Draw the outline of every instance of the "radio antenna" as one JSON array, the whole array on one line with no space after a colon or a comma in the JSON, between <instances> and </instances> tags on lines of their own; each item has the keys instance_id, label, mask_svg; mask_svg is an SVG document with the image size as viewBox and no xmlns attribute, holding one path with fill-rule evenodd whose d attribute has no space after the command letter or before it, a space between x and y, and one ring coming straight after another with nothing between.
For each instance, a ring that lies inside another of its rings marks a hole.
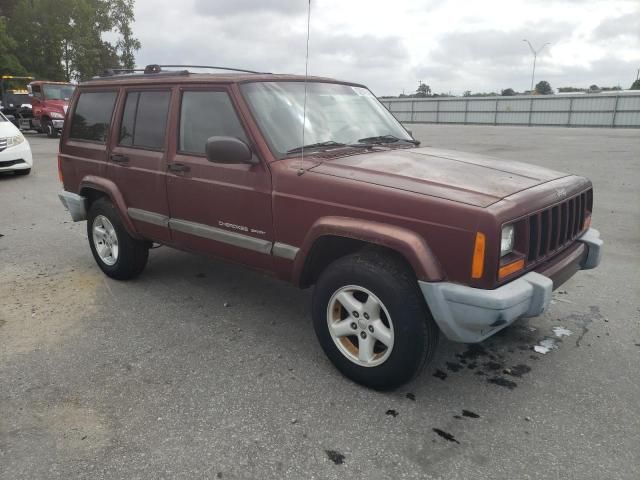
<instances>
[{"instance_id":1,"label":"radio antenna","mask_svg":"<svg viewBox=\"0 0 640 480\"><path fill-rule=\"evenodd\" d=\"M302 169L304 158L305 132L306 120L307 91L308 70L309 48L310 26L311 0L308 0L307 23L307 34L306 45L305 66L304 89L303 111L302 134L302 143L300 164L298 172L298 175L302 175L304 172L303 167Z\"/></svg>"}]
</instances>

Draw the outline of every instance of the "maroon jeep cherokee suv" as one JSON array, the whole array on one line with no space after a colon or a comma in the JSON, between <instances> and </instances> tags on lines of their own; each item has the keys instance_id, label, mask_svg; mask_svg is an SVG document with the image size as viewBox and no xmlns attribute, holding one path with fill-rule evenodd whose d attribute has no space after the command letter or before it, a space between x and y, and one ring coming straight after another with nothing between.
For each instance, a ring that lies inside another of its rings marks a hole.
<instances>
[{"instance_id":1,"label":"maroon jeep cherokee suv","mask_svg":"<svg viewBox=\"0 0 640 480\"><path fill-rule=\"evenodd\" d=\"M591 182L585 178L520 163L447 150L421 147L365 86L323 78L254 73L196 74L185 71L164 71L156 65L139 74L112 75L81 83L74 94L60 144L59 168L64 190L59 196L75 221L86 220L90 248L99 267L111 277L125 281L143 272L153 242L248 265L305 288L314 285L312 312L315 330L324 351L342 373L358 382L377 389L394 388L412 378L433 355L440 332L455 342L479 342L522 317L539 315L549 305L552 291L579 270L598 266L602 243L597 230L590 228L593 198Z\"/></svg>"}]
</instances>

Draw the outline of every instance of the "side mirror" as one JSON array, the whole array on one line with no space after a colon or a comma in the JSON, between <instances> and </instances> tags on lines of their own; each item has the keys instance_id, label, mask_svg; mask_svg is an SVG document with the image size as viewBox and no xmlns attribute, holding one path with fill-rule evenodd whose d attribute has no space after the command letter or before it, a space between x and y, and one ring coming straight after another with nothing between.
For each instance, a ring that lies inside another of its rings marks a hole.
<instances>
[{"instance_id":1,"label":"side mirror","mask_svg":"<svg viewBox=\"0 0 640 480\"><path fill-rule=\"evenodd\" d=\"M249 146L243 141L233 137L223 136L214 136L207 139L205 149L206 155L208 160L215 163L234 164L240 163L255 164L259 162L254 157Z\"/></svg>"}]
</instances>

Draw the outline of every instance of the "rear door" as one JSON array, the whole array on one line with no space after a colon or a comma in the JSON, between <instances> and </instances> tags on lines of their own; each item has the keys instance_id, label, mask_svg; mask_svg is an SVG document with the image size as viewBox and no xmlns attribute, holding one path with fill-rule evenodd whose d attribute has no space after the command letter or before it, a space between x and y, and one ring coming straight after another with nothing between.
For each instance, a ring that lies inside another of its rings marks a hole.
<instances>
[{"instance_id":1,"label":"rear door","mask_svg":"<svg viewBox=\"0 0 640 480\"><path fill-rule=\"evenodd\" d=\"M167 242L171 239L168 224L169 211L166 188L166 163L167 141L166 131L172 92L170 88L136 88L124 88L119 101L118 115L109 160L109 175L119 188L128 208L128 213L141 236L159 242Z\"/></svg>"},{"instance_id":2,"label":"rear door","mask_svg":"<svg viewBox=\"0 0 640 480\"><path fill-rule=\"evenodd\" d=\"M269 169L263 161L253 164L230 164L212 163L205 157L205 143L210 136L229 136L241 139L252 146L253 140L244 126L233 98L225 88L212 88L182 87L177 93L175 109L178 113L177 135L172 139L175 143L168 163L167 184L171 221L172 239L178 246L210 254L267 270L271 268L271 248L273 240L273 231L271 207L271 178Z\"/></svg>"}]
</instances>

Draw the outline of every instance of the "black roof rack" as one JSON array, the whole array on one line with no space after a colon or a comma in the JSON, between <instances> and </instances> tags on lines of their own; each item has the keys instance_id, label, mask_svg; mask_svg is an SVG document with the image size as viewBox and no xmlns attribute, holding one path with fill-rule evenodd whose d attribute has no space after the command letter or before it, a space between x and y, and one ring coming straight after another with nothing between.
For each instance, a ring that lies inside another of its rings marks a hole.
<instances>
[{"instance_id":1,"label":"black roof rack","mask_svg":"<svg viewBox=\"0 0 640 480\"><path fill-rule=\"evenodd\" d=\"M161 72L163 67L170 68L202 68L211 69L232 71L245 73L256 74L268 74L271 72L261 72L252 70L218 66L202 65L157 65L153 64L147 66L144 70L145 73L157 73Z\"/></svg>"},{"instance_id":2,"label":"black roof rack","mask_svg":"<svg viewBox=\"0 0 640 480\"><path fill-rule=\"evenodd\" d=\"M217 66L195 65L165 65L151 64L142 69L135 69L115 68L105 69L101 75L93 77L91 80L103 80L111 78L121 78L125 75L127 78L134 77L142 77L148 75L187 75L191 73L187 70L163 70L163 68L204 68L254 74L268 74L268 72L260 72L251 70Z\"/></svg>"}]
</instances>

